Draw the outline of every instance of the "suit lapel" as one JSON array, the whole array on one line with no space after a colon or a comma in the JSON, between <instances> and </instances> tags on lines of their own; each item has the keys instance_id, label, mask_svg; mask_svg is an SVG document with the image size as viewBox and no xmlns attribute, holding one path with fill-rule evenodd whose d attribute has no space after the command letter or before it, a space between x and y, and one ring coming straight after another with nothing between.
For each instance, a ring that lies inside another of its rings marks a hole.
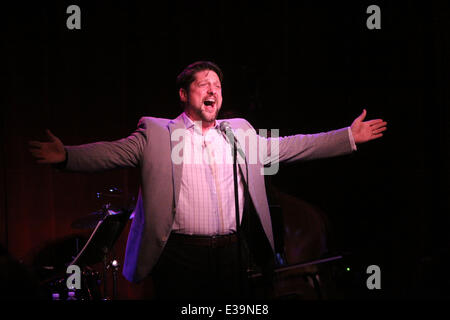
<instances>
[{"instance_id":1,"label":"suit lapel","mask_svg":"<svg viewBox=\"0 0 450 320\"><path fill-rule=\"evenodd\" d=\"M184 136L178 140L179 136L177 133L180 130L185 130L186 128L182 115L179 115L176 119L172 120L168 123L169 139L177 137L174 141L170 140L171 142L171 157L174 155L183 159L183 152L184 146L185 141ZM175 208L176 208L179 197L183 165L182 161L176 164L172 158L172 174L174 194L174 204ZM180 146L179 146L180 142L184 145Z\"/></svg>"}]
</instances>

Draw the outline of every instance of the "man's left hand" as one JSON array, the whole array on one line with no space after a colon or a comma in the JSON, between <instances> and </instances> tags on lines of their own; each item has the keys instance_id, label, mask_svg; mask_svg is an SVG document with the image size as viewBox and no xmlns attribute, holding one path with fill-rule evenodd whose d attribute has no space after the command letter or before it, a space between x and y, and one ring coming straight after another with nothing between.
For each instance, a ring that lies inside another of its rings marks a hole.
<instances>
[{"instance_id":1,"label":"man's left hand","mask_svg":"<svg viewBox=\"0 0 450 320\"><path fill-rule=\"evenodd\" d=\"M351 128L355 144L360 144L372 140L379 138L383 136L382 132L383 132L387 129L386 127L387 123L381 119L376 119L367 121L363 121L367 113L365 108L361 115L356 118L352 123Z\"/></svg>"}]
</instances>

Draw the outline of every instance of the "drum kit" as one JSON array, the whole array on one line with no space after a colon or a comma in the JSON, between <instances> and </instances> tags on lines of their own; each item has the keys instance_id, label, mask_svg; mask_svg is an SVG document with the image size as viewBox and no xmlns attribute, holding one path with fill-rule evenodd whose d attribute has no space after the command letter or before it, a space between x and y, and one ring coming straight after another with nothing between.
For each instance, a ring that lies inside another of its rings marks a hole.
<instances>
[{"instance_id":1,"label":"drum kit","mask_svg":"<svg viewBox=\"0 0 450 320\"><path fill-rule=\"evenodd\" d=\"M118 298L118 275L120 264L113 250L118 239L132 216L135 204L135 198L131 198L126 205L123 201L124 197L122 191L115 187L111 187L102 192L95 193L95 197L103 202L100 209L71 222L71 227L76 230L81 230L90 236L76 235L57 240L46 246L36 255L33 264L33 268L39 279L43 299L64 300L85 300L89 301L114 300ZM282 259L277 259L277 262L283 261L275 268L273 283L273 296L283 299L287 297L296 297L300 295L306 295L320 299L323 293L317 279L318 273L318 267L329 266L331 261L342 260L342 255L325 259L313 260L291 265L286 264ZM262 276L255 267L249 273L250 282L257 297L266 295ZM68 280L71 276L67 271L70 266L77 266L81 272L79 288L70 287ZM305 285L307 279L312 285Z\"/></svg>"},{"instance_id":2,"label":"drum kit","mask_svg":"<svg viewBox=\"0 0 450 320\"><path fill-rule=\"evenodd\" d=\"M57 300L113 300L117 298L118 276L120 264L115 255L113 248L131 216L134 207L129 205L125 206L116 206L112 204L114 199L123 199L123 192L115 187L111 187L102 192L95 193L98 200L107 200L102 205L100 210L95 211L72 222L71 227L75 229L90 232L89 238L80 236L70 237L42 250L35 261L34 265L41 277L42 295L46 298ZM78 287L70 286L68 278L72 275L67 272L69 266L77 266L81 273ZM108 280L110 271L112 275L112 290L110 290ZM49 261L48 256L53 256L53 260ZM55 261L54 256L58 257L59 261ZM75 255L71 254L75 247ZM69 247L71 252L68 252Z\"/></svg>"}]
</instances>

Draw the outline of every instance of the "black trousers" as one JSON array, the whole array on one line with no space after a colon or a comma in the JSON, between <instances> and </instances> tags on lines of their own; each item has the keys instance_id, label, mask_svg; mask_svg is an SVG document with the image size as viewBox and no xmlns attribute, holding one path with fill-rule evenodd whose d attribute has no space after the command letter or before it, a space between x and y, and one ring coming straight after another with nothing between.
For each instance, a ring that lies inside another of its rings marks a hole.
<instances>
[{"instance_id":1,"label":"black trousers","mask_svg":"<svg viewBox=\"0 0 450 320\"><path fill-rule=\"evenodd\" d=\"M238 242L230 243L224 246L213 247L189 243L185 243L171 234L158 262L154 268L152 275L157 299L168 300L187 300L191 301L198 300L206 301L239 299L248 297L249 287L247 273L247 260L245 250L239 250L242 258L238 259Z\"/></svg>"}]
</instances>

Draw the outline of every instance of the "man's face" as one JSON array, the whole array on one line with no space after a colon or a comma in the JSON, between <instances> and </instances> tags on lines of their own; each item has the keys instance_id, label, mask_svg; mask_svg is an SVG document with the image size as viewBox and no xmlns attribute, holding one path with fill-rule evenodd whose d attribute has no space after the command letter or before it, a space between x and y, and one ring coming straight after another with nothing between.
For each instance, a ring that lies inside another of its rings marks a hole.
<instances>
[{"instance_id":1,"label":"man's face","mask_svg":"<svg viewBox=\"0 0 450 320\"><path fill-rule=\"evenodd\" d=\"M197 121L202 121L210 123L214 122L221 107L222 103L221 83L217 74L211 70L198 71L194 76L196 78L190 85L188 93L185 89L180 89L180 99L186 104L185 111L192 120Z\"/></svg>"}]
</instances>

